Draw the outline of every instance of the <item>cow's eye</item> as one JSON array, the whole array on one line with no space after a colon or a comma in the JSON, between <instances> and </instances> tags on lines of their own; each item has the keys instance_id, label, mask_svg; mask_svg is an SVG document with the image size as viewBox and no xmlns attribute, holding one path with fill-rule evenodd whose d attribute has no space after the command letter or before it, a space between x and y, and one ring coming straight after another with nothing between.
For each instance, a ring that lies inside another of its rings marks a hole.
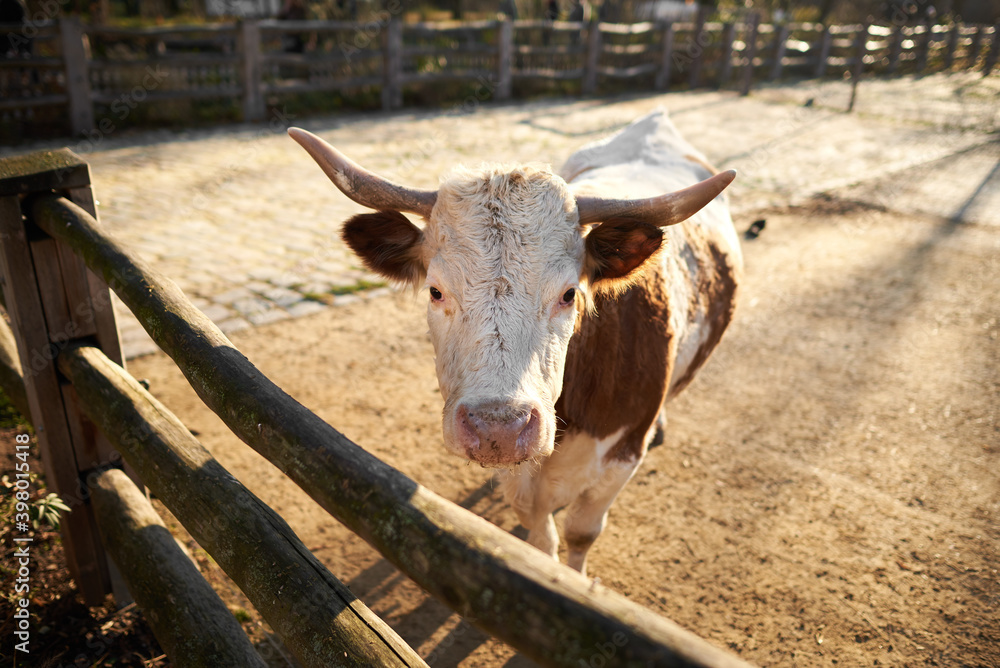
<instances>
[{"instance_id":1,"label":"cow's eye","mask_svg":"<svg viewBox=\"0 0 1000 668\"><path fill-rule=\"evenodd\" d=\"M443 297L442 293L438 289L434 287L430 287L429 292L432 300L437 301L442 301Z\"/></svg>"},{"instance_id":2,"label":"cow's eye","mask_svg":"<svg viewBox=\"0 0 1000 668\"><path fill-rule=\"evenodd\" d=\"M576 293L576 288L570 288L562 295L561 302L562 305L567 305L574 302Z\"/></svg>"}]
</instances>

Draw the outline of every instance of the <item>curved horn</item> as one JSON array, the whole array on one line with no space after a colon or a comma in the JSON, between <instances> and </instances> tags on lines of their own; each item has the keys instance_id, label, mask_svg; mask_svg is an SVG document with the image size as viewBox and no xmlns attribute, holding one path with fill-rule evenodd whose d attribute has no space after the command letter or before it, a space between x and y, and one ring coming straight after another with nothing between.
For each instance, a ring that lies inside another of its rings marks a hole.
<instances>
[{"instance_id":1,"label":"curved horn","mask_svg":"<svg viewBox=\"0 0 1000 668\"><path fill-rule=\"evenodd\" d=\"M671 193L646 199L624 200L581 196L576 198L579 214L580 224L599 223L615 217L625 217L637 219L661 227L679 223L691 217L715 198L733 181L736 175L735 170L729 170L715 175L690 187Z\"/></svg>"},{"instance_id":2,"label":"curved horn","mask_svg":"<svg viewBox=\"0 0 1000 668\"><path fill-rule=\"evenodd\" d=\"M298 128L288 128L288 134L306 150L338 188L352 200L366 207L382 211L386 210L405 211L429 217L437 196L437 191L408 188L394 183L370 172L355 163L325 141L314 134Z\"/></svg>"}]
</instances>

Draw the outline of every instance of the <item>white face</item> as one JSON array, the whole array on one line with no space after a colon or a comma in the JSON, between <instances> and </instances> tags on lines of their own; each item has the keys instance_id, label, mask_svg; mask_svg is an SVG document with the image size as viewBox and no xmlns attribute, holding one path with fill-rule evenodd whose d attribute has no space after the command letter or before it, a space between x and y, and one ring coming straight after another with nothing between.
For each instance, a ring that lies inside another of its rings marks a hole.
<instances>
[{"instance_id":1,"label":"white face","mask_svg":"<svg viewBox=\"0 0 1000 668\"><path fill-rule=\"evenodd\" d=\"M527 167L456 171L442 186L424 236L422 253L426 267L426 288L429 292L428 319L440 387L445 401L443 424L445 446L452 452L487 466L507 466L552 453L555 433L554 404L561 391L567 348L575 326L578 302L583 299L581 279L585 247L574 200L563 180L551 173Z\"/></svg>"}]
</instances>

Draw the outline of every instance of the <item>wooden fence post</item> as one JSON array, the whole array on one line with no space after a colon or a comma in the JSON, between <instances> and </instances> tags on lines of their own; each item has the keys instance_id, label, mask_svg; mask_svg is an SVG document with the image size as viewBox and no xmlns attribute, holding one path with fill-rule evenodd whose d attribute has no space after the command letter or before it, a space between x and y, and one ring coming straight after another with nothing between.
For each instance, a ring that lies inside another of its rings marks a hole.
<instances>
[{"instance_id":1,"label":"wooden fence post","mask_svg":"<svg viewBox=\"0 0 1000 668\"><path fill-rule=\"evenodd\" d=\"M928 58L932 40L932 24L929 20L924 23L925 30L923 38L920 44L918 54L917 52L916 73L921 75L926 68L928 63Z\"/></svg>"},{"instance_id":2,"label":"wooden fence post","mask_svg":"<svg viewBox=\"0 0 1000 668\"><path fill-rule=\"evenodd\" d=\"M982 71L984 77L989 76L995 66L1000 55L1000 23L993 25L992 39L987 53Z\"/></svg>"},{"instance_id":3,"label":"wooden fence post","mask_svg":"<svg viewBox=\"0 0 1000 668\"><path fill-rule=\"evenodd\" d=\"M674 38L674 30L672 22L667 22L662 29L660 66L656 76L655 87L658 90L665 91L669 89L671 73L672 58Z\"/></svg>"},{"instance_id":4,"label":"wooden fence post","mask_svg":"<svg viewBox=\"0 0 1000 668\"><path fill-rule=\"evenodd\" d=\"M955 55L961 31L962 25L961 21L953 21L953 23L948 37L947 48L945 56L945 71L951 71L954 65Z\"/></svg>"},{"instance_id":5,"label":"wooden fence post","mask_svg":"<svg viewBox=\"0 0 1000 668\"><path fill-rule=\"evenodd\" d=\"M863 73L864 65L864 60L867 53L867 39L869 35L870 24L865 23L858 31L856 35L854 47L855 57L852 65L851 88L851 95L848 108L849 112L853 110L856 98L858 84Z\"/></svg>"},{"instance_id":6,"label":"wooden fence post","mask_svg":"<svg viewBox=\"0 0 1000 668\"><path fill-rule=\"evenodd\" d=\"M896 25L893 30L890 46L889 59L887 72L892 75L897 70L899 63L902 49L903 37L902 26Z\"/></svg>"},{"instance_id":7,"label":"wooden fence post","mask_svg":"<svg viewBox=\"0 0 1000 668\"><path fill-rule=\"evenodd\" d=\"M790 33L790 29L787 23L781 25L776 38L774 53L774 59L768 80L775 80L780 77L783 66L782 62L785 56L787 41Z\"/></svg>"},{"instance_id":8,"label":"wooden fence post","mask_svg":"<svg viewBox=\"0 0 1000 668\"><path fill-rule=\"evenodd\" d=\"M832 42L832 35L828 26L824 26L820 36L816 66L814 73L815 78L822 78L825 74L826 69Z\"/></svg>"},{"instance_id":9,"label":"wooden fence post","mask_svg":"<svg viewBox=\"0 0 1000 668\"><path fill-rule=\"evenodd\" d=\"M934 29L940 26L932 24L928 24L927 55L928 65L930 65L929 59L936 46L936 43L944 39L944 33L939 33Z\"/></svg>"},{"instance_id":10,"label":"wooden fence post","mask_svg":"<svg viewBox=\"0 0 1000 668\"><path fill-rule=\"evenodd\" d=\"M88 478L107 467L120 465L120 456L83 415L71 386L61 385L55 362L59 352L69 342L83 338L96 340L111 359L121 362L121 351L108 286L86 268L85 263L64 244L48 236L23 216L21 195L59 190L91 213L95 212L88 165L67 149L40 152L4 160L0 184L0 229L5 277L6 304L17 340L25 387L49 488L63 499L73 511L63 515L61 528L68 566L87 605L100 605L107 593L114 592L120 604L130 600L102 547L89 499Z\"/></svg>"},{"instance_id":11,"label":"wooden fence post","mask_svg":"<svg viewBox=\"0 0 1000 668\"><path fill-rule=\"evenodd\" d=\"M402 24L398 19L392 18L387 22L383 44L383 71L382 104L383 110L392 110L402 106L402 91L400 82L402 67Z\"/></svg>"},{"instance_id":12,"label":"wooden fence post","mask_svg":"<svg viewBox=\"0 0 1000 668\"><path fill-rule=\"evenodd\" d=\"M89 80L88 56L82 26L77 18L60 18L59 23L61 46L65 71L71 132L75 135L79 135L94 128L95 120Z\"/></svg>"},{"instance_id":13,"label":"wooden fence post","mask_svg":"<svg viewBox=\"0 0 1000 668\"><path fill-rule=\"evenodd\" d=\"M261 64L261 37L259 21L253 20L245 20L240 23L239 34L239 42L242 55L242 72L241 81L243 92L243 120L249 122L255 122L262 121L266 113L265 102L262 92L263 76Z\"/></svg>"},{"instance_id":14,"label":"wooden fence post","mask_svg":"<svg viewBox=\"0 0 1000 668\"><path fill-rule=\"evenodd\" d=\"M972 37L972 40L967 53L968 63L968 69L974 69L978 61L981 48L983 32L987 28L983 25L978 25Z\"/></svg>"},{"instance_id":15,"label":"wooden fence post","mask_svg":"<svg viewBox=\"0 0 1000 668\"><path fill-rule=\"evenodd\" d=\"M748 95L751 88L754 69L754 59L756 55L756 49L758 29L760 19L760 15L755 12L750 15L750 19L746 28L747 34L744 50L744 69L742 75L742 79L740 93L742 97Z\"/></svg>"},{"instance_id":16,"label":"wooden fence post","mask_svg":"<svg viewBox=\"0 0 1000 668\"><path fill-rule=\"evenodd\" d=\"M505 16L499 23L498 40L498 79L494 97L498 100L506 100L511 97L512 87L513 32L513 22L509 17Z\"/></svg>"},{"instance_id":17,"label":"wooden fence post","mask_svg":"<svg viewBox=\"0 0 1000 668\"><path fill-rule=\"evenodd\" d=\"M586 65L582 89L583 95L592 95L597 89L598 69L601 52L601 36L599 19L595 16L590 23L588 34L588 45Z\"/></svg>"},{"instance_id":18,"label":"wooden fence post","mask_svg":"<svg viewBox=\"0 0 1000 668\"><path fill-rule=\"evenodd\" d=\"M718 87L723 87L730 78L732 71L732 64L733 44L735 37L735 23L730 22L724 24L722 36L720 69L717 84Z\"/></svg>"},{"instance_id":19,"label":"wooden fence post","mask_svg":"<svg viewBox=\"0 0 1000 668\"><path fill-rule=\"evenodd\" d=\"M696 16L695 26L692 35L694 42L694 53L696 54L691 64L691 68L689 76L689 85L690 89L694 89L699 86L702 66L705 59L708 43L705 32L705 25L710 8L707 4L699 4Z\"/></svg>"}]
</instances>

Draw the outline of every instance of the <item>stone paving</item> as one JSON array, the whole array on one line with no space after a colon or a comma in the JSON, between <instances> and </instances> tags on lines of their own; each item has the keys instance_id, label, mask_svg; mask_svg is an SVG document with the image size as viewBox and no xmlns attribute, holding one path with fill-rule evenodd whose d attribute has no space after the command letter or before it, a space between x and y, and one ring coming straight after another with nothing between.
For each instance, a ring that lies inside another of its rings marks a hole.
<instances>
[{"instance_id":1,"label":"stone paving","mask_svg":"<svg viewBox=\"0 0 1000 668\"><path fill-rule=\"evenodd\" d=\"M435 187L440 174L454 164L487 161L541 161L558 165L582 144L605 135L658 106L667 107L679 128L718 166L741 172L732 189L734 216L741 227L755 211L801 202L820 193L831 193L906 212L952 217L977 224L1000 225L1000 78L961 74L862 82L855 113L845 114L850 85L840 81L764 87L745 99L724 91L646 95L626 98L547 101L504 105L472 103L453 109L288 120L321 135L359 163L395 180L420 187ZM378 278L364 271L336 236L340 222L363 209L337 192L308 156L285 135L286 119L277 117L267 124L182 132L155 131L68 144L90 162L102 223L178 284L199 308L226 332L297 317L386 293ZM120 325L127 358L157 349L132 316L119 304Z\"/></svg>"}]
</instances>

